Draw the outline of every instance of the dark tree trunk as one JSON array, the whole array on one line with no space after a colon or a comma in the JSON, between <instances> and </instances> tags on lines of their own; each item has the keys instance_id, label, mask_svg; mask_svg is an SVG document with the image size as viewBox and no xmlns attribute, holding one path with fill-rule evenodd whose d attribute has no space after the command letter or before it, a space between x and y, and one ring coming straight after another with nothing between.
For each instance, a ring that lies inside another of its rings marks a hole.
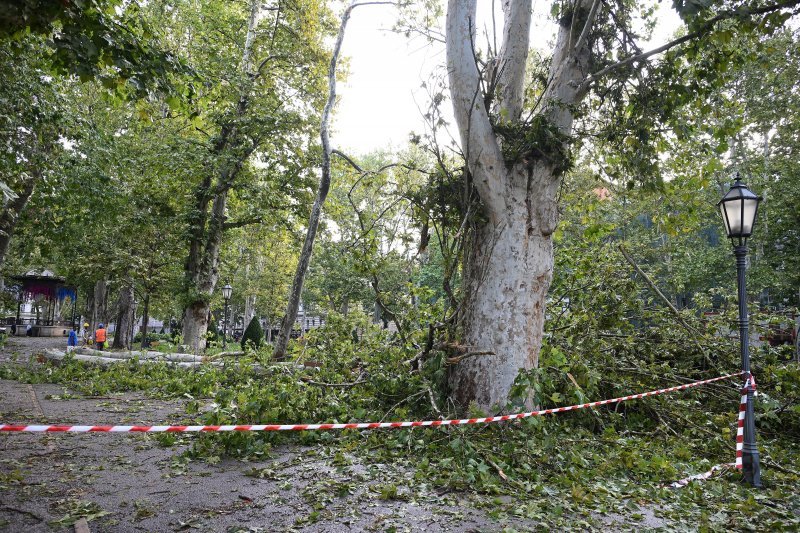
<instances>
[{"instance_id":1,"label":"dark tree trunk","mask_svg":"<svg viewBox=\"0 0 800 533\"><path fill-rule=\"evenodd\" d=\"M126 282L121 289L117 305L117 311L116 324L112 348L121 349L129 347L131 342L131 336L134 319L134 292L132 284Z\"/></svg>"},{"instance_id":2,"label":"dark tree trunk","mask_svg":"<svg viewBox=\"0 0 800 533\"><path fill-rule=\"evenodd\" d=\"M150 298L150 294L146 293L144 297L143 306L143 312L141 326L141 348L143 349L149 347L148 334L149 312Z\"/></svg>"},{"instance_id":3,"label":"dark tree trunk","mask_svg":"<svg viewBox=\"0 0 800 533\"><path fill-rule=\"evenodd\" d=\"M99 280L95 285L91 306L91 322L92 334L97 327L99 323L103 323L107 325L107 280Z\"/></svg>"}]
</instances>

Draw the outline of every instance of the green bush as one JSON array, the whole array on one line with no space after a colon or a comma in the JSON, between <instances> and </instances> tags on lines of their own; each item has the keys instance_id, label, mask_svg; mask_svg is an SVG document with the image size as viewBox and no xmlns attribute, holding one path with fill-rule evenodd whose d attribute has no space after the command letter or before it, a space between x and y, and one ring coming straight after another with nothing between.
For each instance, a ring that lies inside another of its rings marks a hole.
<instances>
[{"instance_id":1,"label":"green bush","mask_svg":"<svg viewBox=\"0 0 800 533\"><path fill-rule=\"evenodd\" d=\"M258 319L254 317L249 324L243 334L241 341L242 349L246 349L248 345L257 349L261 347L264 341L264 332Z\"/></svg>"}]
</instances>

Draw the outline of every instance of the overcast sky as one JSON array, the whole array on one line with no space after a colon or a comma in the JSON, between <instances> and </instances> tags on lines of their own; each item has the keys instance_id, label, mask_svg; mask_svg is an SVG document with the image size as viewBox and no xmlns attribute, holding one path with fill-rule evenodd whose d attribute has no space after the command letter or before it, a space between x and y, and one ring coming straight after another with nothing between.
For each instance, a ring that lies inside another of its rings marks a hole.
<instances>
[{"instance_id":1,"label":"overcast sky","mask_svg":"<svg viewBox=\"0 0 800 533\"><path fill-rule=\"evenodd\" d=\"M349 22L341 54L349 59L349 78L336 88L339 96L334 118L333 146L359 155L376 149L405 147L410 131L423 132L423 123L419 109L427 106L427 93L419 87L445 62L444 44L438 43L429 44L423 37L408 38L390 31L396 20L396 10L392 6L370 5L355 9ZM534 0L531 41L533 47L546 50L553 40L555 26L548 16L551 3ZM659 2L659 22L650 43L646 44L645 49L668 41L680 22L675 12L670 9L671 2ZM478 28L491 30L491 0L479 0ZM498 27L502 27L502 14L496 17ZM451 113L448 102L446 112Z\"/></svg>"}]
</instances>

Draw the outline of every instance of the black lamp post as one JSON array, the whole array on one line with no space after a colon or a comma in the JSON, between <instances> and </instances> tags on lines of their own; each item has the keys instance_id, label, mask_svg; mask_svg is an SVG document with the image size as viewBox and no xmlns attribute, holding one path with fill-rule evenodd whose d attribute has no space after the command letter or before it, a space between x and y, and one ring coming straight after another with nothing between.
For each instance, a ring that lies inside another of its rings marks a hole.
<instances>
[{"instance_id":1,"label":"black lamp post","mask_svg":"<svg viewBox=\"0 0 800 533\"><path fill-rule=\"evenodd\" d=\"M747 239L751 236L759 203L763 199L745 187L737 173L735 182L718 204L724 221L726 233L733 243L737 267L737 275L739 314L739 328L742 369L747 380L750 376L749 337L749 325L745 284L745 278L747 247ZM742 464L745 481L755 487L761 487L759 456L756 441L756 434L754 422L754 394L752 387L748 387L743 436L743 449Z\"/></svg>"},{"instance_id":2,"label":"black lamp post","mask_svg":"<svg viewBox=\"0 0 800 533\"><path fill-rule=\"evenodd\" d=\"M227 347L226 346L227 336L228 314L228 307L229 301L231 297L232 292L232 288L229 283L222 287L222 294L225 302L224 306L223 339L223 348Z\"/></svg>"}]
</instances>

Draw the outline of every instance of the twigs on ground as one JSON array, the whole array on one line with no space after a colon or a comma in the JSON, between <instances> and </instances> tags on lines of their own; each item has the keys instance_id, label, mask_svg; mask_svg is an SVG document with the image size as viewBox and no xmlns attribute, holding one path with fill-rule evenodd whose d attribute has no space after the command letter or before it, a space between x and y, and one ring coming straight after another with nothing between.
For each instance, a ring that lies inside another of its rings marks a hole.
<instances>
[{"instance_id":1,"label":"twigs on ground","mask_svg":"<svg viewBox=\"0 0 800 533\"><path fill-rule=\"evenodd\" d=\"M42 522L47 521L43 517L31 511L26 510L17 508L12 506L5 505L0 507L0 510L12 512L25 515L33 518Z\"/></svg>"},{"instance_id":2,"label":"twigs on ground","mask_svg":"<svg viewBox=\"0 0 800 533\"><path fill-rule=\"evenodd\" d=\"M769 459L765 458L764 457L763 461L765 465L770 467L783 473L792 475L800 477L800 472L798 472L782 466Z\"/></svg>"},{"instance_id":3,"label":"twigs on ground","mask_svg":"<svg viewBox=\"0 0 800 533\"><path fill-rule=\"evenodd\" d=\"M404 398L391 407L381 419L380 422L384 422L389 415L399 406L426 393L427 391L423 390L418 392Z\"/></svg>"}]
</instances>

